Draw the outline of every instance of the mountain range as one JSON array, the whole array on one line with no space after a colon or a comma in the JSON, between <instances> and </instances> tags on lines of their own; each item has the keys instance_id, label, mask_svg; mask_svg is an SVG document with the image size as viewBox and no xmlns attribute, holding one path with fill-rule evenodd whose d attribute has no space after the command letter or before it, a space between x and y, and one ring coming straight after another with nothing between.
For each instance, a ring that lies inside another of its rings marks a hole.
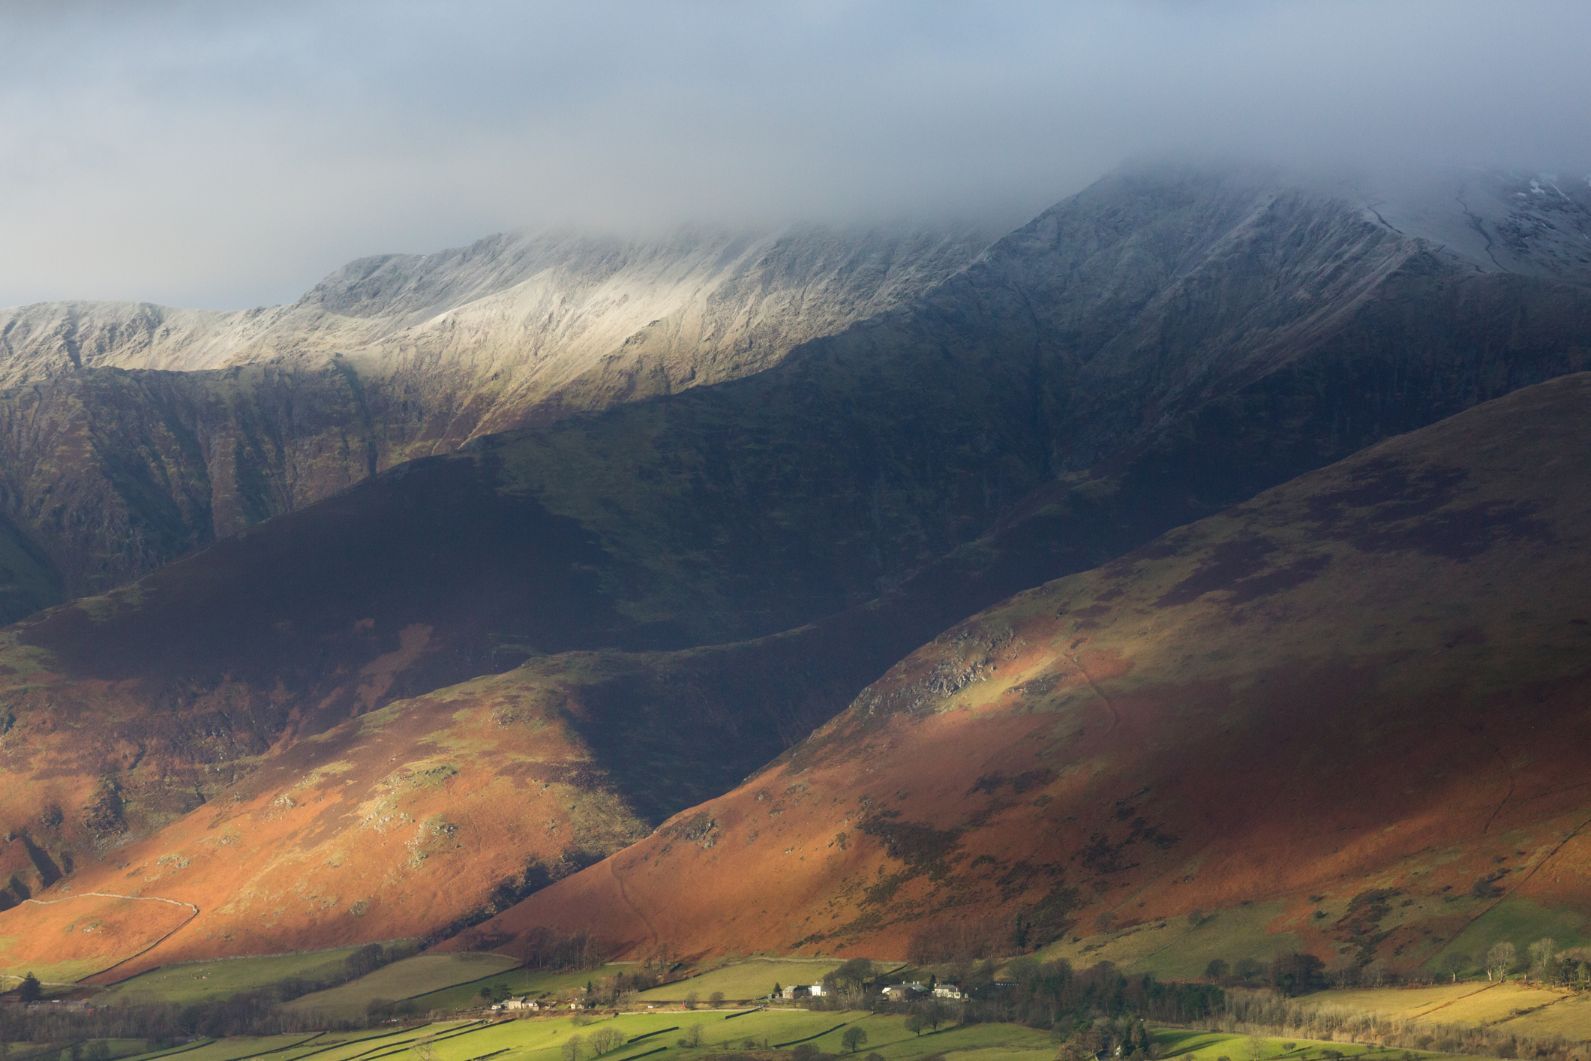
<instances>
[{"instance_id":1,"label":"mountain range","mask_svg":"<svg viewBox=\"0 0 1591 1061\"><path fill-rule=\"evenodd\" d=\"M415 936L450 947L499 946L532 928L591 929L624 953L1065 951L1133 957L1177 943L1197 955L1203 925L1241 925L1257 952L1307 944L1345 961L1415 967L1480 936L1500 903L1554 920L1566 940L1591 932L1591 899L1574 885L1589 805L1570 754L1586 737L1585 431L1591 364L1591 187L1536 175L1461 174L1369 184L1209 165L1147 165L1119 171L996 240L961 231L685 233L659 243L508 235L435 256L364 259L290 306L232 314L63 303L5 311L0 329L8 626L0 632L1 966L110 977L173 960Z\"/></svg>"}]
</instances>

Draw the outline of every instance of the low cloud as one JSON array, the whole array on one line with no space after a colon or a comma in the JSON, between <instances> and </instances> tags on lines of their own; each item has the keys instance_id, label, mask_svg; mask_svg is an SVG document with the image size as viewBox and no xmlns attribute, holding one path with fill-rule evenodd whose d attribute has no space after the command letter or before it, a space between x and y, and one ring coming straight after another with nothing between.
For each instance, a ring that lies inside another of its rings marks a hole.
<instances>
[{"instance_id":1,"label":"low cloud","mask_svg":"<svg viewBox=\"0 0 1591 1061\"><path fill-rule=\"evenodd\" d=\"M1591 164L1583 117L1591 94L1591 6L1577 0L1499 3L1476 0L1268 2L959 3L907 0L767 4L356 0L342 3L15 3L0 7L0 304L68 297L143 299L190 305L243 306L291 298L350 256L431 249L516 225L647 229L694 219L735 223L954 216L1014 223L1135 154L1237 152L1308 166L1503 165L1587 172Z\"/></svg>"}]
</instances>

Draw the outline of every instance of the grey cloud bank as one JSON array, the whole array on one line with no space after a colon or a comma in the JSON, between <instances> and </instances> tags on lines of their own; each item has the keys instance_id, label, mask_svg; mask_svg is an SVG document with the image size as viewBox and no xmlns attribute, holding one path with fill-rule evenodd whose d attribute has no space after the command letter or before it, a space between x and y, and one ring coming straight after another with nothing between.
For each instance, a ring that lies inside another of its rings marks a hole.
<instances>
[{"instance_id":1,"label":"grey cloud bank","mask_svg":"<svg viewBox=\"0 0 1591 1061\"><path fill-rule=\"evenodd\" d=\"M1015 223L1129 156L1190 151L1245 154L1313 167L1522 166L1584 174L1591 169L1591 4L1580 2L1176 2L1058 3L818 2L757 5L722 2L602 3L38 3L0 1L0 304L59 298L118 298L226 308L290 299L345 259L370 253L429 249L517 225L639 229L693 220L745 223L950 215Z\"/></svg>"}]
</instances>

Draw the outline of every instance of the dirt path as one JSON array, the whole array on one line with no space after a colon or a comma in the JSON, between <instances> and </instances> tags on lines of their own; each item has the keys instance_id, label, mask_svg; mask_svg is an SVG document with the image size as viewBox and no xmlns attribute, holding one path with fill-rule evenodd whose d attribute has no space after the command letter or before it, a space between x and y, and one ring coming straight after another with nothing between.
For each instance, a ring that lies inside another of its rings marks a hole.
<instances>
[{"instance_id":1,"label":"dirt path","mask_svg":"<svg viewBox=\"0 0 1591 1061\"><path fill-rule=\"evenodd\" d=\"M1487 835L1500 814L1514 798L1517 785L1517 777L1513 767L1500 747L1481 731L1477 730L1476 735L1485 745L1499 762L1507 779L1507 788L1499 801L1493 808L1482 830L1482 835Z\"/></svg>"},{"instance_id":2,"label":"dirt path","mask_svg":"<svg viewBox=\"0 0 1591 1061\"><path fill-rule=\"evenodd\" d=\"M1106 735L1113 733L1118 727L1121 721L1120 713L1109 696L1104 693L1081 662L1078 656L1074 653L1069 653L1069 658L1090 689L1106 708L1111 720Z\"/></svg>"},{"instance_id":3,"label":"dirt path","mask_svg":"<svg viewBox=\"0 0 1591 1061\"><path fill-rule=\"evenodd\" d=\"M613 881L619 896L624 904L644 926L654 947L660 943L660 937L649 917L630 897L622 877L615 868L615 861L611 857L606 860L610 877Z\"/></svg>"}]
</instances>

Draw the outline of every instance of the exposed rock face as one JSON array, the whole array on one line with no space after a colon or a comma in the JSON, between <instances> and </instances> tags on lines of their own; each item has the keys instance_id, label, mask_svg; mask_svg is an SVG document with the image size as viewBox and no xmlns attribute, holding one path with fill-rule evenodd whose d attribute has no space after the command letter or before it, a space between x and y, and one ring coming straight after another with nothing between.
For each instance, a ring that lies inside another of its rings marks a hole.
<instances>
[{"instance_id":1,"label":"exposed rock face","mask_svg":"<svg viewBox=\"0 0 1591 1061\"><path fill-rule=\"evenodd\" d=\"M53 559L56 579L74 593L104 588L258 521L344 489L379 470L418 456L450 451L484 433L740 376L774 365L794 346L898 305L966 264L982 245L972 232L801 229L761 235L689 230L653 243L591 237L503 235L439 255L366 258L337 271L293 305L228 314L123 304L43 304L0 312L0 496L4 512L33 533L36 549ZM14 617L38 605L35 596L18 595L0 617Z\"/></svg>"}]
</instances>

